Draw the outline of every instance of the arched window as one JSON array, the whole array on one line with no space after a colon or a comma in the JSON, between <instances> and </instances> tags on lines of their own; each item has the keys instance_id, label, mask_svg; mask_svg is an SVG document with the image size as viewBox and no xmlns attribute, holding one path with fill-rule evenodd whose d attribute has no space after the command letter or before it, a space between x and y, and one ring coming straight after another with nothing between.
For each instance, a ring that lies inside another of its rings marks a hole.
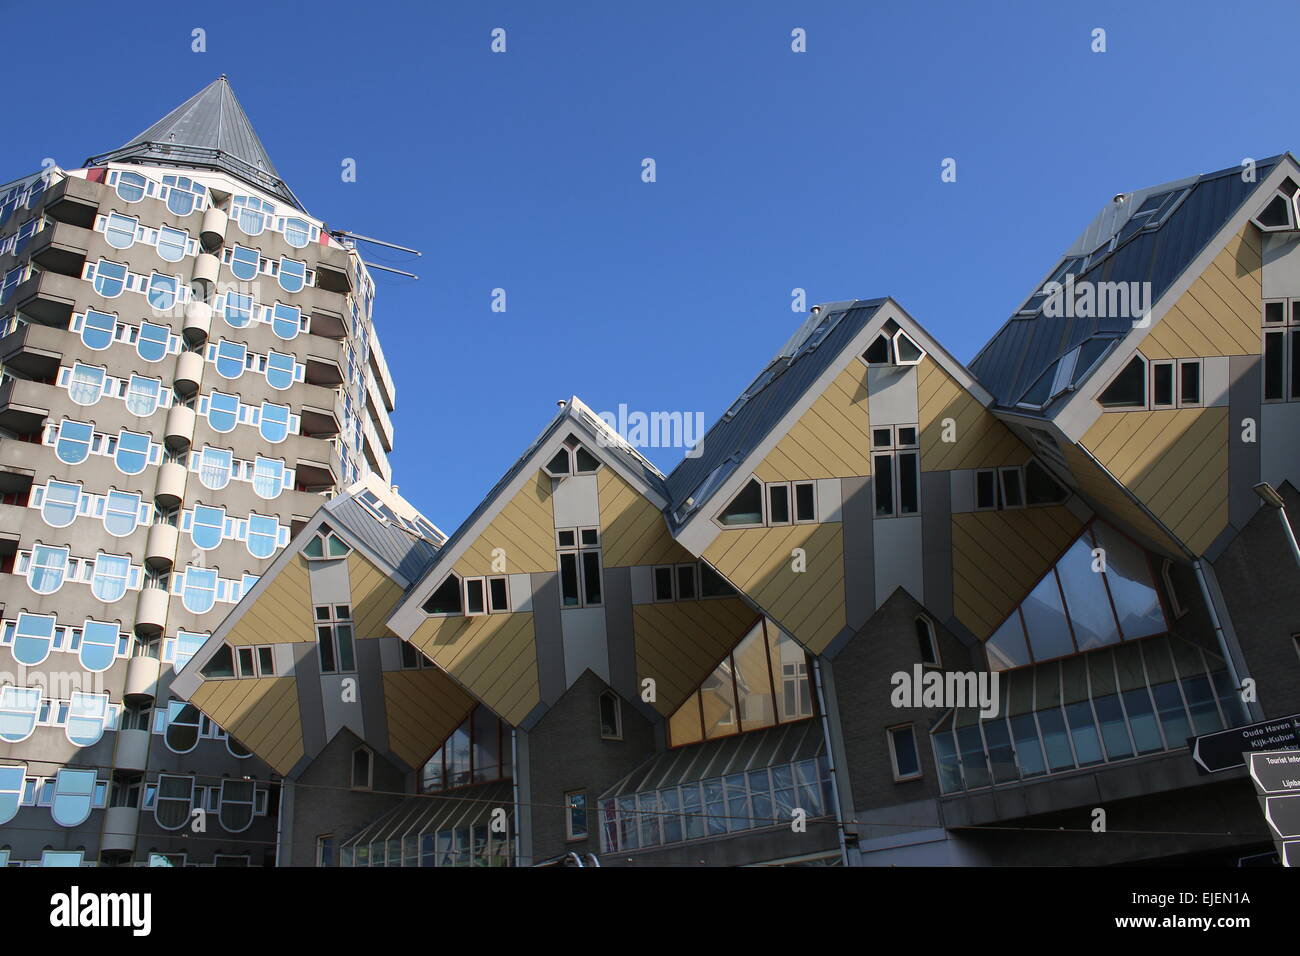
<instances>
[{"instance_id":1,"label":"arched window","mask_svg":"<svg viewBox=\"0 0 1300 956\"><path fill-rule=\"evenodd\" d=\"M111 666L117 655L117 650L121 635L119 627L116 623L87 620L83 625L79 656L81 664L85 669L94 672L103 672Z\"/></svg>"},{"instance_id":2,"label":"arched window","mask_svg":"<svg viewBox=\"0 0 1300 956\"><path fill-rule=\"evenodd\" d=\"M301 311L295 307L276 303L272 311L272 330L279 337L286 340L292 340L298 335L301 329Z\"/></svg>"},{"instance_id":3,"label":"arched window","mask_svg":"<svg viewBox=\"0 0 1300 956\"><path fill-rule=\"evenodd\" d=\"M186 232L163 226L159 229L156 249L160 257L168 262L178 262L184 257L188 240L188 236Z\"/></svg>"},{"instance_id":4,"label":"arched window","mask_svg":"<svg viewBox=\"0 0 1300 956\"><path fill-rule=\"evenodd\" d=\"M125 202L132 203L139 201L145 196L147 180L141 174L133 172L121 172L118 177L116 188L117 195Z\"/></svg>"},{"instance_id":5,"label":"arched window","mask_svg":"<svg viewBox=\"0 0 1300 956\"><path fill-rule=\"evenodd\" d=\"M264 402L261 409L259 428L260 433L264 439L270 443L279 443L285 440L290 432L291 420L289 407L266 402Z\"/></svg>"},{"instance_id":6,"label":"arched window","mask_svg":"<svg viewBox=\"0 0 1300 956\"><path fill-rule=\"evenodd\" d=\"M371 790L373 785L373 755L367 747L362 746L354 749L352 757L351 772L351 789Z\"/></svg>"},{"instance_id":7,"label":"arched window","mask_svg":"<svg viewBox=\"0 0 1300 956\"><path fill-rule=\"evenodd\" d=\"M169 700L167 706L167 725L164 737L168 748L178 754L188 753L196 747L199 738L200 722L200 713L194 705L179 700Z\"/></svg>"},{"instance_id":8,"label":"arched window","mask_svg":"<svg viewBox=\"0 0 1300 956\"><path fill-rule=\"evenodd\" d=\"M51 480L47 484L42 495L41 512L43 520L49 525L56 528L66 527L75 520L80 505L81 485Z\"/></svg>"},{"instance_id":9,"label":"arched window","mask_svg":"<svg viewBox=\"0 0 1300 956\"><path fill-rule=\"evenodd\" d=\"M214 359L217 372L225 378L230 379L240 378L246 368L247 348L242 344L221 339L216 345L214 351Z\"/></svg>"},{"instance_id":10,"label":"arched window","mask_svg":"<svg viewBox=\"0 0 1300 956\"><path fill-rule=\"evenodd\" d=\"M64 582L69 558L69 549L65 547L54 547L42 545L35 545L32 551L28 573L29 587L38 594L47 594L56 592Z\"/></svg>"},{"instance_id":11,"label":"arched window","mask_svg":"<svg viewBox=\"0 0 1300 956\"><path fill-rule=\"evenodd\" d=\"M222 313L227 324L235 328L244 328L251 322L253 312L254 300L252 294L242 294L231 291L227 291L224 295Z\"/></svg>"},{"instance_id":12,"label":"arched window","mask_svg":"<svg viewBox=\"0 0 1300 956\"><path fill-rule=\"evenodd\" d=\"M101 259L92 267L94 271L93 286L96 292L103 298L113 298L121 295L125 288L128 274L127 265L109 262Z\"/></svg>"},{"instance_id":13,"label":"arched window","mask_svg":"<svg viewBox=\"0 0 1300 956\"><path fill-rule=\"evenodd\" d=\"M193 798L194 778L190 776L160 774L158 778L157 792L154 809L155 819L159 826L168 830L178 830L189 822Z\"/></svg>"},{"instance_id":14,"label":"arched window","mask_svg":"<svg viewBox=\"0 0 1300 956\"><path fill-rule=\"evenodd\" d=\"M0 739L10 743L17 743L26 740L34 730L41 701L41 690L37 688L18 687L13 685L4 685L0 690Z\"/></svg>"},{"instance_id":15,"label":"arched window","mask_svg":"<svg viewBox=\"0 0 1300 956\"><path fill-rule=\"evenodd\" d=\"M93 350L103 350L108 348L112 343L116 327L116 317L111 314L88 309L83 320L81 331L81 339L86 346Z\"/></svg>"},{"instance_id":16,"label":"arched window","mask_svg":"<svg viewBox=\"0 0 1300 956\"><path fill-rule=\"evenodd\" d=\"M68 389L70 400L79 405L88 406L97 404L103 393L106 371L102 368L75 363L70 371L68 381Z\"/></svg>"},{"instance_id":17,"label":"arched window","mask_svg":"<svg viewBox=\"0 0 1300 956\"><path fill-rule=\"evenodd\" d=\"M195 546L203 550L212 550L219 546L224 537L226 515L224 507L196 505L191 516L191 535Z\"/></svg>"},{"instance_id":18,"label":"arched window","mask_svg":"<svg viewBox=\"0 0 1300 956\"><path fill-rule=\"evenodd\" d=\"M266 377L269 385L278 390L285 390L291 387L295 380L297 364L293 355L278 353L272 350L268 352L267 359Z\"/></svg>"},{"instance_id":19,"label":"arched window","mask_svg":"<svg viewBox=\"0 0 1300 956\"><path fill-rule=\"evenodd\" d=\"M238 780L227 778L222 781L219 817L222 826L228 831L234 833L241 832L251 825L254 814L254 782L250 780Z\"/></svg>"},{"instance_id":20,"label":"arched window","mask_svg":"<svg viewBox=\"0 0 1300 956\"><path fill-rule=\"evenodd\" d=\"M154 362L160 361L167 355L169 342L169 329L165 326L142 322L140 326L136 345L139 356L145 361Z\"/></svg>"},{"instance_id":21,"label":"arched window","mask_svg":"<svg viewBox=\"0 0 1300 956\"><path fill-rule=\"evenodd\" d=\"M126 249L133 246L139 224L139 220L124 216L118 213L108 213L104 225L104 233L107 244L116 249Z\"/></svg>"},{"instance_id":22,"label":"arched window","mask_svg":"<svg viewBox=\"0 0 1300 956\"><path fill-rule=\"evenodd\" d=\"M134 532L139 522L142 500L139 494L116 491L109 491L106 497L104 520L105 529L114 537L125 537Z\"/></svg>"},{"instance_id":23,"label":"arched window","mask_svg":"<svg viewBox=\"0 0 1300 956\"><path fill-rule=\"evenodd\" d=\"M162 384L161 380L132 375L129 382L125 400L128 411L137 417L147 417L153 414L157 409L160 401Z\"/></svg>"},{"instance_id":24,"label":"arched window","mask_svg":"<svg viewBox=\"0 0 1300 956\"><path fill-rule=\"evenodd\" d=\"M259 456L254 460L253 488L256 494L263 499L271 500L277 498L285 486L286 469L283 462L275 459L263 458Z\"/></svg>"},{"instance_id":25,"label":"arched window","mask_svg":"<svg viewBox=\"0 0 1300 956\"><path fill-rule=\"evenodd\" d=\"M233 430L238 422L238 418L240 403L238 396L214 391L208 398L208 421L213 430L222 433L227 433Z\"/></svg>"},{"instance_id":26,"label":"arched window","mask_svg":"<svg viewBox=\"0 0 1300 956\"><path fill-rule=\"evenodd\" d=\"M262 516L251 512L248 519L246 545L250 553L255 557L264 559L270 557L278 547L280 527L277 520L274 516Z\"/></svg>"},{"instance_id":27,"label":"arched window","mask_svg":"<svg viewBox=\"0 0 1300 956\"><path fill-rule=\"evenodd\" d=\"M64 827L75 827L83 823L90 816L97 777L96 771L92 769L85 770L65 768L57 772L51 806L51 815L56 823Z\"/></svg>"},{"instance_id":28,"label":"arched window","mask_svg":"<svg viewBox=\"0 0 1300 956\"><path fill-rule=\"evenodd\" d=\"M232 451L205 447L199 456L198 466L199 478L202 485L211 490L221 490L227 486L231 477L233 466L233 455Z\"/></svg>"},{"instance_id":29,"label":"arched window","mask_svg":"<svg viewBox=\"0 0 1300 956\"><path fill-rule=\"evenodd\" d=\"M306 262L281 257L277 279L281 288L290 293L298 293L304 288L306 276Z\"/></svg>"},{"instance_id":30,"label":"arched window","mask_svg":"<svg viewBox=\"0 0 1300 956\"><path fill-rule=\"evenodd\" d=\"M0 766L0 825L4 825L13 819L22 803L22 798L26 774L26 764Z\"/></svg>"},{"instance_id":31,"label":"arched window","mask_svg":"<svg viewBox=\"0 0 1300 956\"><path fill-rule=\"evenodd\" d=\"M17 662L26 666L36 666L44 662L50 651L55 631L56 619L54 615L40 615L20 612L17 617L12 648L13 657Z\"/></svg>"},{"instance_id":32,"label":"arched window","mask_svg":"<svg viewBox=\"0 0 1300 956\"><path fill-rule=\"evenodd\" d=\"M185 608L194 614L202 614L212 609L215 603L218 575L216 569L207 569L190 566L185 570L182 585L182 601Z\"/></svg>"},{"instance_id":33,"label":"arched window","mask_svg":"<svg viewBox=\"0 0 1300 956\"><path fill-rule=\"evenodd\" d=\"M65 731L67 739L76 746L83 747L92 746L101 739L109 718L109 698L107 693L95 694L74 691L71 696L70 705Z\"/></svg>"},{"instance_id":34,"label":"arched window","mask_svg":"<svg viewBox=\"0 0 1300 956\"><path fill-rule=\"evenodd\" d=\"M260 260L260 254L255 250L245 248L235 244L231 251L229 266L235 277L243 281L251 281L257 276Z\"/></svg>"},{"instance_id":35,"label":"arched window","mask_svg":"<svg viewBox=\"0 0 1300 956\"><path fill-rule=\"evenodd\" d=\"M59 460L67 464L79 464L88 458L93 432L93 425L64 419L60 424L55 443L55 452Z\"/></svg>"},{"instance_id":36,"label":"arched window","mask_svg":"<svg viewBox=\"0 0 1300 956\"><path fill-rule=\"evenodd\" d=\"M152 450L150 435L131 432L124 429L119 433L115 457L115 464L121 472L127 475L134 475L142 473L149 463Z\"/></svg>"},{"instance_id":37,"label":"arched window","mask_svg":"<svg viewBox=\"0 0 1300 956\"><path fill-rule=\"evenodd\" d=\"M600 734L603 739L619 740L623 739L621 716L621 701L615 693L607 690L599 694L599 706Z\"/></svg>"},{"instance_id":38,"label":"arched window","mask_svg":"<svg viewBox=\"0 0 1300 956\"><path fill-rule=\"evenodd\" d=\"M130 572L130 557L105 554L101 552L96 556L92 579L92 594L103 603L112 603L121 599L127 591Z\"/></svg>"}]
</instances>

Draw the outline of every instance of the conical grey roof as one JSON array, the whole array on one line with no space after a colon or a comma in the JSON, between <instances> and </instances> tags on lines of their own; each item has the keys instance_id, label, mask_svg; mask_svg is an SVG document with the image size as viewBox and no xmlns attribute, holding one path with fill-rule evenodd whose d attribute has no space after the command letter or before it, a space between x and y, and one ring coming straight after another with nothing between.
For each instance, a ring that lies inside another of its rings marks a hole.
<instances>
[{"instance_id":1,"label":"conical grey roof","mask_svg":"<svg viewBox=\"0 0 1300 956\"><path fill-rule=\"evenodd\" d=\"M88 164L113 161L223 170L302 209L295 196L279 175L224 74L117 150L89 159Z\"/></svg>"}]
</instances>

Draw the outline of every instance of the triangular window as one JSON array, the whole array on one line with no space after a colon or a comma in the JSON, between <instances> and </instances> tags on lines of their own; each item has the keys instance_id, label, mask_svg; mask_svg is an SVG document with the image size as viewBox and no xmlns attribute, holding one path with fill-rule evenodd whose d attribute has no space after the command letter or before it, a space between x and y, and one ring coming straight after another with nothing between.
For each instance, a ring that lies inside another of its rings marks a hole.
<instances>
[{"instance_id":1,"label":"triangular window","mask_svg":"<svg viewBox=\"0 0 1300 956\"><path fill-rule=\"evenodd\" d=\"M1146 370L1144 358L1136 354L1097 398L1102 407L1146 407Z\"/></svg>"},{"instance_id":2,"label":"triangular window","mask_svg":"<svg viewBox=\"0 0 1300 956\"><path fill-rule=\"evenodd\" d=\"M751 478L741 490L718 516L718 522L725 526L750 526L763 524L763 494L762 485L755 479Z\"/></svg>"}]
</instances>

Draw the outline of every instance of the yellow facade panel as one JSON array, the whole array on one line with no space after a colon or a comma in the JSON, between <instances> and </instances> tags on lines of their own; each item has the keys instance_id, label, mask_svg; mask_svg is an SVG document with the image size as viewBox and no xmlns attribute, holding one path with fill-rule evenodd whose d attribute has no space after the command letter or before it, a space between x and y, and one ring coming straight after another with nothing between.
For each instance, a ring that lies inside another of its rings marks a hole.
<instances>
[{"instance_id":1,"label":"yellow facade panel","mask_svg":"<svg viewBox=\"0 0 1300 956\"><path fill-rule=\"evenodd\" d=\"M478 537L468 545L454 567L456 573L463 576L550 571L556 570L553 510L551 500L551 479L539 470L502 509ZM495 549L502 549L504 562L504 572L494 560Z\"/></svg>"},{"instance_id":2,"label":"yellow facade panel","mask_svg":"<svg viewBox=\"0 0 1300 956\"><path fill-rule=\"evenodd\" d=\"M606 466L597 473L597 480L603 561L605 567L616 567L681 563L695 560L693 556L678 544L669 532L663 513L612 469Z\"/></svg>"},{"instance_id":3,"label":"yellow facade panel","mask_svg":"<svg viewBox=\"0 0 1300 956\"><path fill-rule=\"evenodd\" d=\"M315 640L311 595L306 562L303 558L294 555L285 565L255 602L245 609L227 637L228 644L241 645L305 642Z\"/></svg>"},{"instance_id":4,"label":"yellow facade panel","mask_svg":"<svg viewBox=\"0 0 1300 956\"><path fill-rule=\"evenodd\" d=\"M738 597L704 600L636 605L633 610L638 685L645 677L655 680L656 698L652 705L664 716L670 716L716 667L718 663L751 629L759 615Z\"/></svg>"},{"instance_id":5,"label":"yellow facade panel","mask_svg":"<svg viewBox=\"0 0 1300 956\"><path fill-rule=\"evenodd\" d=\"M419 626L410 641L413 645L507 721L517 724L539 700L532 613L469 616L431 617ZM524 682L522 689L516 686L522 675Z\"/></svg>"},{"instance_id":6,"label":"yellow facade panel","mask_svg":"<svg viewBox=\"0 0 1300 956\"><path fill-rule=\"evenodd\" d=\"M386 625L386 621L403 595L403 589L386 574L354 550L348 557L349 580L355 636L360 639L392 636Z\"/></svg>"},{"instance_id":7,"label":"yellow facade panel","mask_svg":"<svg viewBox=\"0 0 1300 956\"><path fill-rule=\"evenodd\" d=\"M302 734L295 677L214 680L202 682L190 701L232 736L281 774L286 774L303 755Z\"/></svg>"},{"instance_id":8,"label":"yellow facade panel","mask_svg":"<svg viewBox=\"0 0 1300 956\"><path fill-rule=\"evenodd\" d=\"M869 428L865 365L853 360L826 388L755 469L756 476L764 482L860 476L870 475Z\"/></svg>"},{"instance_id":9,"label":"yellow facade panel","mask_svg":"<svg viewBox=\"0 0 1300 956\"><path fill-rule=\"evenodd\" d=\"M983 407L981 403L935 362L927 358L919 365L917 386L921 449L921 465L924 472L1024 464L1031 453L1010 429Z\"/></svg>"},{"instance_id":10,"label":"yellow facade panel","mask_svg":"<svg viewBox=\"0 0 1300 956\"><path fill-rule=\"evenodd\" d=\"M419 670L385 672L383 676L389 748L410 766L418 769L434 751L469 714L476 701L443 672L433 667Z\"/></svg>"}]
</instances>

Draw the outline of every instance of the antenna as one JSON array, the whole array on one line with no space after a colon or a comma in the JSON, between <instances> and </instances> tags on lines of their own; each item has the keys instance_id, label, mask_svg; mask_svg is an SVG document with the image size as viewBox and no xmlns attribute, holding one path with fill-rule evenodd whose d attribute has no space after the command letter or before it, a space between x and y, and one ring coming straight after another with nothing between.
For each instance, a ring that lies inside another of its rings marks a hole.
<instances>
[{"instance_id":1,"label":"antenna","mask_svg":"<svg viewBox=\"0 0 1300 956\"><path fill-rule=\"evenodd\" d=\"M333 230L329 234L336 238L366 242L421 257L422 253L414 249L342 230ZM362 259L363 264L369 269L376 269L415 279L419 278L416 274L402 270L366 261Z\"/></svg>"}]
</instances>

